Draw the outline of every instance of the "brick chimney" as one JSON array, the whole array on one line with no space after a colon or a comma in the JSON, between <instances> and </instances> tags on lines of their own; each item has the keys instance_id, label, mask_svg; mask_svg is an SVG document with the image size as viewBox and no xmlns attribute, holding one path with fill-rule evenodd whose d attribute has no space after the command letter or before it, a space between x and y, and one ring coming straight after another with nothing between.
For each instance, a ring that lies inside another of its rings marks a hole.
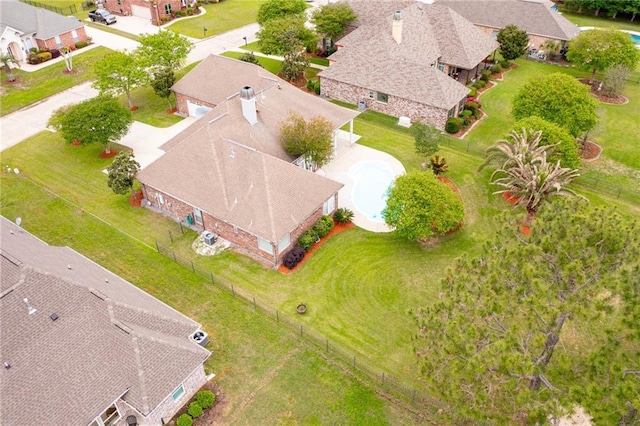
<instances>
[{"instance_id":1,"label":"brick chimney","mask_svg":"<svg viewBox=\"0 0 640 426\"><path fill-rule=\"evenodd\" d=\"M402 40L402 15L401 11L396 11L393 16L392 29L392 36L397 43L400 44Z\"/></svg>"}]
</instances>

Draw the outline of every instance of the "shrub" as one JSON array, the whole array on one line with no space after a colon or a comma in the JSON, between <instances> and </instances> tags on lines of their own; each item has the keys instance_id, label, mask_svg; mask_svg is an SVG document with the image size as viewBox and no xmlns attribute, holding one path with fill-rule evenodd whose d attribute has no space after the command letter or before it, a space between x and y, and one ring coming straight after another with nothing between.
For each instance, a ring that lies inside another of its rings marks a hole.
<instances>
[{"instance_id":1,"label":"shrub","mask_svg":"<svg viewBox=\"0 0 640 426\"><path fill-rule=\"evenodd\" d=\"M334 216L334 218L338 223L343 224L348 223L352 221L354 216L354 212L346 208L339 208L335 211Z\"/></svg>"},{"instance_id":2,"label":"shrub","mask_svg":"<svg viewBox=\"0 0 640 426\"><path fill-rule=\"evenodd\" d=\"M89 44L85 41L78 41L80 42L76 42L75 45L76 48L79 49L86 47Z\"/></svg>"},{"instance_id":3,"label":"shrub","mask_svg":"<svg viewBox=\"0 0 640 426\"><path fill-rule=\"evenodd\" d=\"M471 124L472 120L470 115L468 116L461 117L463 121L462 125L463 127L467 127Z\"/></svg>"},{"instance_id":4,"label":"shrub","mask_svg":"<svg viewBox=\"0 0 640 426\"><path fill-rule=\"evenodd\" d=\"M481 80L485 82L488 82L490 78L490 76L493 71L493 67L491 67L491 71L485 69L481 71Z\"/></svg>"},{"instance_id":5,"label":"shrub","mask_svg":"<svg viewBox=\"0 0 640 426\"><path fill-rule=\"evenodd\" d=\"M470 89L470 91L468 95L466 96L471 97L475 97L477 94L477 88L472 86L468 89Z\"/></svg>"},{"instance_id":6,"label":"shrub","mask_svg":"<svg viewBox=\"0 0 640 426\"><path fill-rule=\"evenodd\" d=\"M52 54L52 59L54 59L61 56L61 54L59 50L57 49L52 49L48 52Z\"/></svg>"},{"instance_id":7,"label":"shrub","mask_svg":"<svg viewBox=\"0 0 640 426\"><path fill-rule=\"evenodd\" d=\"M460 131L463 121L462 119L456 117L452 117L447 120L445 127L445 131L448 133L454 134Z\"/></svg>"},{"instance_id":8,"label":"shrub","mask_svg":"<svg viewBox=\"0 0 640 426\"><path fill-rule=\"evenodd\" d=\"M320 238L322 238L329 234L332 229L334 225L333 218L325 215L320 218L313 227L316 232Z\"/></svg>"},{"instance_id":9,"label":"shrub","mask_svg":"<svg viewBox=\"0 0 640 426\"><path fill-rule=\"evenodd\" d=\"M29 49L29 52L34 53L38 53L38 49L35 47L33 47Z\"/></svg>"},{"instance_id":10,"label":"shrub","mask_svg":"<svg viewBox=\"0 0 640 426\"><path fill-rule=\"evenodd\" d=\"M490 68L490 72L494 74L498 74L498 73L502 72L502 66L499 64L495 64Z\"/></svg>"},{"instance_id":11,"label":"shrub","mask_svg":"<svg viewBox=\"0 0 640 426\"><path fill-rule=\"evenodd\" d=\"M304 252L309 251L312 246L319 240L319 236L313 228L306 230L297 240L298 245L306 251Z\"/></svg>"},{"instance_id":12,"label":"shrub","mask_svg":"<svg viewBox=\"0 0 640 426\"><path fill-rule=\"evenodd\" d=\"M36 55L41 58L41 62L45 62L51 59L52 59L52 54L49 52L42 52Z\"/></svg>"},{"instance_id":13,"label":"shrub","mask_svg":"<svg viewBox=\"0 0 640 426\"><path fill-rule=\"evenodd\" d=\"M176 422L177 426L191 426L193 425L193 421L191 417L187 414L181 414L183 415L179 416Z\"/></svg>"},{"instance_id":14,"label":"shrub","mask_svg":"<svg viewBox=\"0 0 640 426\"><path fill-rule=\"evenodd\" d=\"M477 116L478 116L479 112L479 107L477 103L473 102L467 102L465 106L465 109L470 111L472 115Z\"/></svg>"},{"instance_id":15,"label":"shrub","mask_svg":"<svg viewBox=\"0 0 640 426\"><path fill-rule=\"evenodd\" d=\"M318 81L314 82L314 92L318 95L320 95L321 90L320 85L320 80L316 80Z\"/></svg>"},{"instance_id":16,"label":"shrub","mask_svg":"<svg viewBox=\"0 0 640 426\"><path fill-rule=\"evenodd\" d=\"M188 405L189 406L187 410L188 414L192 417L195 418L200 416L203 414L203 410L199 403L195 401Z\"/></svg>"},{"instance_id":17,"label":"shrub","mask_svg":"<svg viewBox=\"0 0 640 426\"><path fill-rule=\"evenodd\" d=\"M313 80L307 80L306 88L309 90L315 90L315 85Z\"/></svg>"},{"instance_id":18,"label":"shrub","mask_svg":"<svg viewBox=\"0 0 640 426\"><path fill-rule=\"evenodd\" d=\"M215 396L215 395L212 391L208 390L199 390L196 395L196 399L199 405L204 409L211 407L215 402L216 397Z\"/></svg>"},{"instance_id":19,"label":"shrub","mask_svg":"<svg viewBox=\"0 0 640 426\"><path fill-rule=\"evenodd\" d=\"M462 118L471 116L474 113L470 110L466 109L462 111L461 111L459 115Z\"/></svg>"},{"instance_id":20,"label":"shrub","mask_svg":"<svg viewBox=\"0 0 640 426\"><path fill-rule=\"evenodd\" d=\"M29 55L28 59L28 63L31 64L36 65L42 63L42 59L37 54L33 53Z\"/></svg>"},{"instance_id":21,"label":"shrub","mask_svg":"<svg viewBox=\"0 0 640 426\"><path fill-rule=\"evenodd\" d=\"M297 246L292 249L284 256L283 261L283 265L288 269L294 269L297 265L304 257L305 253L305 249L299 246Z\"/></svg>"},{"instance_id":22,"label":"shrub","mask_svg":"<svg viewBox=\"0 0 640 426\"><path fill-rule=\"evenodd\" d=\"M187 14L188 13L184 10L178 10L180 11L176 11L175 14L178 17L185 17Z\"/></svg>"},{"instance_id":23,"label":"shrub","mask_svg":"<svg viewBox=\"0 0 640 426\"><path fill-rule=\"evenodd\" d=\"M508 60L504 59L499 62L501 67L504 69L506 69L510 67L510 62Z\"/></svg>"},{"instance_id":24,"label":"shrub","mask_svg":"<svg viewBox=\"0 0 640 426\"><path fill-rule=\"evenodd\" d=\"M480 89L481 88L479 83L481 82L479 81L474 83L473 82L472 87L476 89Z\"/></svg>"},{"instance_id":25,"label":"shrub","mask_svg":"<svg viewBox=\"0 0 640 426\"><path fill-rule=\"evenodd\" d=\"M486 82L482 80L480 80L476 82L475 85L477 85L478 89L484 88L486 86Z\"/></svg>"}]
</instances>

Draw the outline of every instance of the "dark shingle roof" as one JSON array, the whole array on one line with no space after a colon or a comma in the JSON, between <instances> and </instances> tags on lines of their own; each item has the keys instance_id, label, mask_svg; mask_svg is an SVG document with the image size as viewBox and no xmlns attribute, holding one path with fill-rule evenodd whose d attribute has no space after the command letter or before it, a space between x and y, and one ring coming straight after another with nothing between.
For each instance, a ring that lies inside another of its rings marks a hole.
<instances>
[{"instance_id":1,"label":"dark shingle roof","mask_svg":"<svg viewBox=\"0 0 640 426\"><path fill-rule=\"evenodd\" d=\"M0 369L0 424L87 424L117 399L121 397L143 414L148 414L211 354L190 340L187 336L200 328L197 323L69 248L49 246L5 219L0 217L2 250L1 274L3 283L0 295L0 362L11 364L10 369ZM38 311L29 315L24 298ZM49 316L54 313L59 317L54 322ZM10 278L10 286L5 283L5 276Z\"/></svg>"},{"instance_id":2,"label":"dark shingle roof","mask_svg":"<svg viewBox=\"0 0 640 426\"><path fill-rule=\"evenodd\" d=\"M4 26L10 27L25 33L33 33L36 38L44 40L85 26L74 17L68 17L40 8L28 5L24 3L11 1L12 2L1 2L0 7L0 24Z\"/></svg>"}]
</instances>

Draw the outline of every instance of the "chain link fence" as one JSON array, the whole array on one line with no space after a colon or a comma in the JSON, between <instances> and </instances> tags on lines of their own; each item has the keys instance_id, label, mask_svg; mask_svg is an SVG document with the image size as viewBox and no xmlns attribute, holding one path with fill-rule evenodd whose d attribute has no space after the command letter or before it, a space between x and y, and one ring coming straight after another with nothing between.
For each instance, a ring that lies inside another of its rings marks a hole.
<instances>
[{"instance_id":1,"label":"chain link fence","mask_svg":"<svg viewBox=\"0 0 640 426\"><path fill-rule=\"evenodd\" d=\"M54 6L50 4L37 2L29 0L19 0L22 2L39 8L43 8L50 11L63 15L72 15L77 13L78 9L75 5L71 5L64 7L60 7Z\"/></svg>"},{"instance_id":2,"label":"chain link fence","mask_svg":"<svg viewBox=\"0 0 640 426\"><path fill-rule=\"evenodd\" d=\"M235 298L240 300L262 314L266 318L273 320L293 333L300 339L309 344L326 359L333 361L353 372L363 375L382 388L388 393L412 405L420 410L429 409L435 411L441 407L440 402L383 371L371 365L365 358L356 356L317 332L298 322L287 314L272 307L243 289L225 280L206 268L199 265L192 260L175 252L172 248L156 240L155 244L158 252L206 280L216 287L230 294ZM180 227L168 231L168 237L171 242L182 236L186 228L181 223Z\"/></svg>"}]
</instances>

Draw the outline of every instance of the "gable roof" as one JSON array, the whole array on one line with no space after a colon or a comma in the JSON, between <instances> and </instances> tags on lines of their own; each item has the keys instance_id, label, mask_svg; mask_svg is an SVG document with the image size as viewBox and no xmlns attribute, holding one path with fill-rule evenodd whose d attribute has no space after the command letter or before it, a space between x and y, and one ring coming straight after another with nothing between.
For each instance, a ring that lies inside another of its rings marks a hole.
<instances>
[{"instance_id":1,"label":"gable roof","mask_svg":"<svg viewBox=\"0 0 640 426\"><path fill-rule=\"evenodd\" d=\"M76 18L63 16L45 9L39 8L20 2L12 1L9 5L5 4L0 9L0 24L6 26L10 27L25 33L33 33L36 38L44 40L85 26Z\"/></svg>"},{"instance_id":2,"label":"gable roof","mask_svg":"<svg viewBox=\"0 0 640 426\"><path fill-rule=\"evenodd\" d=\"M0 367L0 424L88 424L120 397L146 416L210 355L209 351L190 341L187 336L200 328L197 323L69 248L50 246L4 218L0 218L2 248L0 254L0 265L2 276L0 291L0 363L8 363L10 368ZM29 314L24 298L37 310L34 314ZM59 317L54 321L49 316L54 313Z\"/></svg>"},{"instance_id":3,"label":"gable roof","mask_svg":"<svg viewBox=\"0 0 640 426\"><path fill-rule=\"evenodd\" d=\"M560 40L569 40L578 35L580 31L579 27L569 21L560 14L552 9L553 3L543 0L436 0L436 4L447 6L475 24L499 29L511 24L515 25L519 28L525 30L528 34L542 36Z\"/></svg>"}]
</instances>

